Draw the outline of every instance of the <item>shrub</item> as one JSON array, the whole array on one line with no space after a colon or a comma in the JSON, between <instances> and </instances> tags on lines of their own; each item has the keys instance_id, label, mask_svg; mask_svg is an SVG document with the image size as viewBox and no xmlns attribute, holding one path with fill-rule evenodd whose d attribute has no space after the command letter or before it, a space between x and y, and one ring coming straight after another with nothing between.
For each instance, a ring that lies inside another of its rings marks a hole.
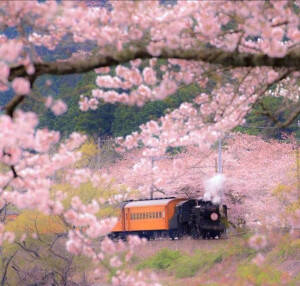
<instances>
[{"instance_id":1,"label":"shrub","mask_svg":"<svg viewBox=\"0 0 300 286\"><path fill-rule=\"evenodd\" d=\"M180 257L176 262L169 267L170 272L175 274L176 278L182 278L191 277L195 276L198 271L203 270L208 270L213 267L216 263L220 263L223 259L224 254L223 251L214 253L210 252L199 252L197 250L193 256L188 256L188 255Z\"/></svg>"},{"instance_id":2,"label":"shrub","mask_svg":"<svg viewBox=\"0 0 300 286\"><path fill-rule=\"evenodd\" d=\"M249 263L249 264L241 266L238 267L237 274L239 276L244 280L251 283L251 285L260 286L270 286L281 285L281 283L282 273L275 269L276 268L266 267L259 267L253 263Z\"/></svg>"},{"instance_id":3,"label":"shrub","mask_svg":"<svg viewBox=\"0 0 300 286\"><path fill-rule=\"evenodd\" d=\"M284 237L284 238L281 243L277 245L273 251L268 255L268 260L271 261L283 261L292 257L299 257L300 255L300 239L293 240L288 236Z\"/></svg>"},{"instance_id":4,"label":"shrub","mask_svg":"<svg viewBox=\"0 0 300 286\"><path fill-rule=\"evenodd\" d=\"M161 249L157 254L141 263L137 266L137 269L140 270L144 268L162 269L166 269L169 267L177 260L183 255L180 251L176 251L167 249Z\"/></svg>"}]
</instances>

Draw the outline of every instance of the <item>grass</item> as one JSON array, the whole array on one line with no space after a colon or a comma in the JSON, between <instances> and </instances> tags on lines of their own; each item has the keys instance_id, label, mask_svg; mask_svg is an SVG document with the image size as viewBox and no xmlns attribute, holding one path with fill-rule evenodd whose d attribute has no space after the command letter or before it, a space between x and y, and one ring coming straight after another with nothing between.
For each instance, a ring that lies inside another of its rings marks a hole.
<instances>
[{"instance_id":1,"label":"grass","mask_svg":"<svg viewBox=\"0 0 300 286\"><path fill-rule=\"evenodd\" d=\"M167 270L168 273L178 278L194 277L199 271L207 271L211 269L215 264L220 263L225 259L233 256L245 258L254 257L255 252L249 248L237 243L227 248L219 248L214 251L200 250L196 250L193 254L177 250L173 250L165 248L161 249L155 254L147 258L137 265L137 270L148 268L160 270Z\"/></svg>"},{"instance_id":2,"label":"grass","mask_svg":"<svg viewBox=\"0 0 300 286\"><path fill-rule=\"evenodd\" d=\"M290 236L285 236L281 242L269 253L268 257L268 261L271 262L276 262L280 261L281 262L287 259L288 258L293 258L291 257L299 258L300 256L300 239L291 240Z\"/></svg>"},{"instance_id":3,"label":"grass","mask_svg":"<svg viewBox=\"0 0 300 286\"><path fill-rule=\"evenodd\" d=\"M193 277L201 270L205 271L211 269L216 263L220 263L223 259L224 253L219 252L215 253L212 253L196 251L194 255L193 256L185 255L181 257L171 265L170 265L169 269L170 273L174 274L176 278L180 278Z\"/></svg>"},{"instance_id":4,"label":"grass","mask_svg":"<svg viewBox=\"0 0 300 286\"><path fill-rule=\"evenodd\" d=\"M262 252L266 259L264 264L260 267L251 262L257 252L248 246L248 234L246 237L232 237L227 240L193 240L149 242L148 247L140 252L136 252L136 258L132 265L139 270L144 269L154 269L162 285L169 286L189 285L194 286L217 286L224 285L239 286L243 285L264 286L279 286L283 285L296 286L300 285L300 274L298 275L297 270L299 266L294 267L293 260L298 260L300 256L300 239L294 239L287 235L277 234L270 236L269 245Z\"/></svg>"},{"instance_id":5,"label":"grass","mask_svg":"<svg viewBox=\"0 0 300 286\"><path fill-rule=\"evenodd\" d=\"M157 269L157 270L161 269L163 270L168 268L178 260L183 255L180 251L176 250L172 250L164 248L165 249L160 250L158 253L151 257L147 259L138 265L137 270L142 270L140 269L148 268Z\"/></svg>"},{"instance_id":6,"label":"grass","mask_svg":"<svg viewBox=\"0 0 300 286\"><path fill-rule=\"evenodd\" d=\"M268 267L259 267L252 263L248 263L250 264L243 265L238 267L237 274L239 276L244 280L249 281L251 285L260 286L270 286L281 285L282 281L282 273L274 268Z\"/></svg>"}]
</instances>

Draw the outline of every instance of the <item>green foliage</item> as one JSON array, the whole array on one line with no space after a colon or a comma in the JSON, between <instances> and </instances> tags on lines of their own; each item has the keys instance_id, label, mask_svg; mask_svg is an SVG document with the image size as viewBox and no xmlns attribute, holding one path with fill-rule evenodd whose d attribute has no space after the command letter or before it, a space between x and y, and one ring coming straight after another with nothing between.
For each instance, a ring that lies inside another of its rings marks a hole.
<instances>
[{"instance_id":1,"label":"green foliage","mask_svg":"<svg viewBox=\"0 0 300 286\"><path fill-rule=\"evenodd\" d=\"M59 285L64 285L65 283L61 276L67 273L67 278L76 277L76 278L83 277L86 270L89 271L92 267L91 260L85 256L79 255L75 257L71 254L67 252L65 247L66 237L59 237L53 233L43 234L39 234L38 239L34 239L28 231L27 236L25 240L20 241L19 239L12 244L4 243L1 250L0 271L0 275L2 276L8 259L12 257L12 260L8 268L6 285L43 285L45 284L39 283L46 274L51 272L55 273L55 278Z\"/></svg>"},{"instance_id":2,"label":"green foliage","mask_svg":"<svg viewBox=\"0 0 300 286\"><path fill-rule=\"evenodd\" d=\"M132 107L124 105L119 105L116 109L114 115L114 120L112 123L111 130L112 134L116 137L121 136L125 136L135 131L139 131L139 126L153 119L157 119L163 115L168 105L162 101L155 101L147 103L142 107Z\"/></svg>"},{"instance_id":3,"label":"green foliage","mask_svg":"<svg viewBox=\"0 0 300 286\"><path fill-rule=\"evenodd\" d=\"M246 235L243 239L243 241L236 240L232 239L232 241L229 248L228 246L224 251L225 252L224 256L227 258L231 257L235 257L239 259L240 260L246 259L248 261L252 259L255 256L256 252L256 251L248 246L246 242L248 239ZM251 235L247 236L250 237Z\"/></svg>"},{"instance_id":4,"label":"green foliage","mask_svg":"<svg viewBox=\"0 0 300 286\"><path fill-rule=\"evenodd\" d=\"M297 120L299 117L295 119L293 123L287 128L283 129L276 127L274 122L266 115L265 115L261 105L257 103L252 110L246 118L246 126L239 126L234 129L234 131L245 133L251 135L260 135L266 138L271 138L280 139L282 131L289 133L295 132L298 137L300 135L300 131L297 125ZM283 109L281 108L282 111L278 112L282 106L283 100L284 98L280 97L267 96L262 99L262 103L267 110L269 110L272 114L276 114L280 122L284 122L289 116L292 110L285 108Z\"/></svg>"},{"instance_id":5,"label":"green foliage","mask_svg":"<svg viewBox=\"0 0 300 286\"><path fill-rule=\"evenodd\" d=\"M122 105L118 105L114 113L114 118L111 130L112 134L116 137L121 136L125 136L135 131L139 131L139 126L151 120L156 120L172 110L179 107L181 103L186 102L191 102L194 97L200 92L199 86L195 84L191 84L182 88L177 91L175 95L170 96L162 101L155 101L146 103L143 107L133 107Z\"/></svg>"},{"instance_id":6,"label":"green foliage","mask_svg":"<svg viewBox=\"0 0 300 286\"><path fill-rule=\"evenodd\" d=\"M171 265L169 269L171 273L174 273L176 278L180 278L193 277L200 269L203 270L208 270L212 268L216 263L221 263L224 258L224 253L222 252L215 252L217 253L208 252L196 251L194 255L192 256L185 255L178 259L175 263Z\"/></svg>"},{"instance_id":7,"label":"green foliage","mask_svg":"<svg viewBox=\"0 0 300 286\"><path fill-rule=\"evenodd\" d=\"M166 152L168 155L173 156L177 155L185 151L186 151L187 148L183 147L184 146L173 147L169 146L168 148L167 146Z\"/></svg>"},{"instance_id":8,"label":"green foliage","mask_svg":"<svg viewBox=\"0 0 300 286\"><path fill-rule=\"evenodd\" d=\"M61 233L66 231L67 229L62 220L57 216L49 216L42 213L38 211L28 210L23 210L17 217L14 221L9 222L6 226L6 231L11 231L15 233L20 236L24 233L28 232L31 233L47 234L48 233Z\"/></svg>"},{"instance_id":9,"label":"green foliage","mask_svg":"<svg viewBox=\"0 0 300 286\"><path fill-rule=\"evenodd\" d=\"M56 191L61 191L67 195L67 198L63 202L63 204L66 209L71 208L71 199L76 196L79 197L84 204L88 204L92 202L92 200L97 200L101 198L107 201L115 195L119 194L126 191L125 185L123 191L121 186L117 188L117 189L113 187L113 182L109 182L101 188L97 188L92 185L89 181L88 183L81 184L77 189L68 184L57 184L53 186L52 190L54 195ZM103 204L97 214L98 218L103 218L111 216L117 216L120 209L110 204Z\"/></svg>"},{"instance_id":10,"label":"green foliage","mask_svg":"<svg viewBox=\"0 0 300 286\"><path fill-rule=\"evenodd\" d=\"M95 80L97 75L93 72L88 73L83 75L73 75L57 77L51 76L45 76L40 78L35 84L33 97L28 97L22 105L21 108L27 111L34 111L40 115L40 121L39 125L40 129L45 127L52 130L57 130L61 132L64 137L75 131L91 135L111 135L111 125L114 118L115 105L100 103L98 110L91 110L88 112L80 112L78 103L80 99L81 94L89 96L92 92L92 89L96 88ZM60 98L68 104L68 111L64 114L58 117L53 114L51 110L47 110L44 106L45 97L51 95L55 98ZM45 85L47 80L51 80L52 84L49 86Z\"/></svg>"},{"instance_id":11,"label":"green foliage","mask_svg":"<svg viewBox=\"0 0 300 286\"><path fill-rule=\"evenodd\" d=\"M160 269L166 269L170 267L173 264L181 257L182 257L182 253L176 250L164 249L162 249L156 254L138 265L137 269L140 270L145 268Z\"/></svg>"},{"instance_id":12,"label":"green foliage","mask_svg":"<svg viewBox=\"0 0 300 286\"><path fill-rule=\"evenodd\" d=\"M193 277L200 271L204 272L209 270L216 264L220 263L226 259L233 258L233 257L241 261L249 262L249 261L256 253L256 252L240 241L233 239L229 247L217 249L213 252L196 250L194 254L192 255L183 252L167 249L163 249L161 250L153 256L140 263L137 268L138 270L148 268L166 270L177 278L182 278Z\"/></svg>"},{"instance_id":13,"label":"green foliage","mask_svg":"<svg viewBox=\"0 0 300 286\"><path fill-rule=\"evenodd\" d=\"M97 76L94 72L90 72L83 75L53 76L41 76L35 83L32 97L27 97L21 108L26 111L34 111L40 115L40 120L39 127L60 131L64 137L68 135L73 131L82 132L91 136L125 136L135 131L139 131L139 126L151 120L156 120L168 112L178 107L183 102L191 102L194 97L201 91L197 84L191 84L181 88L173 95L162 101L147 102L143 107L129 106L121 104L111 104L100 102L97 109L86 112L80 111L78 104L81 94L90 97L93 89L97 88L95 81ZM60 98L68 104L68 111L64 114L58 117L44 107L45 97L51 95L55 98ZM157 67L157 73L159 74L159 66L165 63L161 62ZM49 87L46 83L50 79L52 83ZM110 73L114 75L114 69Z\"/></svg>"},{"instance_id":14,"label":"green foliage","mask_svg":"<svg viewBox=\"0 0 300 286\"><path fill-rule=\"evenodd\" d=\"M239 266L237 272L238 276L239 276L247 281L249 281L252 285L259 286L263 285L264 286L281 285L281 279L282 273L272 267L259 267L252 263L245 265Z\"/></svg>"},{"instance_id":15,"label":"green foliage","mask_svg":"<svg viewBox=\"0 0 300 286\"><path fill-rule=\"evenodd\" d=\"M282 240L273 250L268 256L268 261L271 262L283 261L287 259L291 259L291 256L295 258L300 257L300 239L298 239L292 240L287 234Z\"/></svg>"},{"instance_id":16,"label":"green foliage","mask_svg":"<svg viewBox=\"0 0 300 286\"><path fill-rule=\"evenodd\" d=\"M97 87L95 81L96 75L93 71L82 75L52 76L42 76L35 83L32 97L27 97L25 101L22 105L22 109L37 112L40 116L40 122L39 127L46 127L52 130L58 130L62 133L63 137L69 135L72 131L82 132L91 136L125 136L135 131L139 131L139 126L151 120L156 120L167 113L177 108L184 102L191 102L199 93L204 92L210 94L211 90L214 86L222 84L223 81L233 81L230 77L223 75L224 78L214 75L208 83L208 87L204 90L194 83L180 88L172 95L161 101L148 102L143 107L129 106L121 104L111 104L100 102L97 110L90 110L87 112L80 112L78 104L81 94L90 97L93 89ZM261 105L256 104L252 110L246 118L246 124L235 128L236 131L253 135L261 135L267 138L280 138L282 131L289 133L294 132L300 137L300 130L297 125L298 118L287 128L283 130L276 127L269 117L264 114ZM283 109L278 113L283 102L283 97L266 96L262 100L263 105L273 113L277 114L278 119L282 122L288 118L291 109ZM68 105L68 111L64 114L58 117L54 116L52 112L44 107L45 96L51 95L55 98L62 98ZM167 63L163 60L158 60L156 71L159 78L164 74L159 67ZM46 84L47 80L51 80L53 84L49 86ZM149 63L145 61L141 64L141 68ZM109 74L114 75L115 72L113 68ZM235 23L230 23L231 27Z\"/></svg>"},{"instance_id":17,"label":"green foliage","mask_svg":"<svg viewBox=\"0 0 300 286\"><path fill-rule=\"evenodd\" d=\"M295 286L300 285L300 272L297 276L296 274L296 277L291 281L290 286Z\"/></svg>"}]
</instances>

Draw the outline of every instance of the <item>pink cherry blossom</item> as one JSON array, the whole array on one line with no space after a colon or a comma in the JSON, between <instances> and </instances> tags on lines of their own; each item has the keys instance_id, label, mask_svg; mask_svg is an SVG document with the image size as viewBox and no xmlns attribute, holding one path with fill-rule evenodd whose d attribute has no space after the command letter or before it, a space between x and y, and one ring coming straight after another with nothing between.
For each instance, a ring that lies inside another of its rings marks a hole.
<instances>
[{"instance_id":1,"label":"pink cherry blossom","mask_svg":"<svg viewBox=\"0 0 300 286\"><path fill-rule=\"evenodd\" d=\"M258 235L254 235L249 239L249 243L248 241L250 247L256 250L260 250L265 248L268 244L266 237L264 235L260 235L256 234Z\"/></svg>"},{"instance_id":2,"label":"pink cherry blossom","mask_svg":"<svg viewBox=\"0 0 300 286\"><path fill-rule=\"evenodd\" d=\"M81 98L79 102L79 107L81 111L87 111L89 108L89 102L87 97L81 96Z\"/></svg>"},{"instance_id":3,"label":"pink cherry blossom","mask_svg":"<svg viewBox=\"0 0 300 286\"><path fill-rule=\"evenodd\" d=\"M96 215L104 198L84 204L79 198L74 197L68 210L62 202L65 198L61 193L54 194L53 185L58 177L76 187L90 180L95 187L111 184L110 176L106 180L98 171L82 168L72 168L82 155L77 150L87 137L76 132L63 141L58 132L38 128L38 116L31 112L10 109L10 103L14 104L30 93L37 80L46 73L56 75L93 70L97 73L96 82L98 88L80 98L79 107L82 111L97 110L100 98L107 102L141 106L148 101L163 100L175 94L178 89L189 83L202 90L193 103L185 102L155 121L151 121L142 125L140 131L127 136L121 144L121 148L131 150L123 156L135 155L141 161L128 159L109 167L115 178L132 187L150 191L154 189L173 195L188 195L226 202L232 210L232 217L236 224L243 219L247 226L264 222L269 226L282 224L294 228L299 224L299 215L286 216L283 205L295 201L295 179L287 175L295 166L292 143L267 142L259 138L239 134L231 138L224 138L232 129L245 122L244 118L255 104L267 94L273 96L272 92L266 92L266 86L274 83L289 71L289 78L280 82L279 87L286 85L288 89L275 87L278 96L297 102L299 73L282 67L240 67L223 69L222 65L212 65L208 63L229 51L234 52L233 59L246 52L248 58L257 54L262 61L267 57L289 59L290 55L297 55L300 40L298 6L297 0L291 7L289 1L270 1L267 6L263 1L176 1L170 5L155 1L133 2L115 1L95 7L89 3L80 3L69 1L1 1L0 6L1 15L0 27L12 27L19 32L14 40L0 34L0 92L12 87L14 97L3 110L8 114L0 116L0 162L6 166L0 173L0 205L8 203L19 209L36 209L50 215L60 215L69 224L79 228L70 230L66 247L71 253L85 255L97 263L108 263L113 267L121 267L120 259L129 248L124 260L132 256L134 246L141 245L145 242L137 237L128 237L128 244L114 242L106 237L99 241L99 247L94 248L93 241L99 237L106 236L116 222L114 218L98 219ZM92 52L78 50L70 56L63 54L63 60L50 59L46 64L36 52L36 47L44 47L54 51L59 44L63 49L66 38L76 43L91 43ZM223 150L224 170L227 180L214 197L206 183L221 177L215 175L216 150L212 147L220 137L226 140ZM147 284L140 275L133 275L118 270L112 280L113 285L143 286ZM55 101L49 96L45 101L46 108L50 108L56 116L67 112L67 106L59 99ZM254 235L249 241L249 245L259 251L267 246L269 240L263 235ZM175 159L165 154L167 147L183 147L187 148ZM279 199L272 193L280 183L289 187L289 193ZM0 224L0 244L4 241L13 242L13 234L6 232ZM109 199L109 203L118 203L129 194L124 192ZM264 259L259 253L252 261L260 266ZM45 86L46 91L51 83L47 80ZM206 52L213 54L202 59ZM24 23L29 26L24 33ZM117 185L115 190L120 191L121 187ZM142 145L143 149L133 150ZM39 238L36 232L33 237Z\"/></svg>"},{"instance_id":4,"label":"pink cherry blossom","mask_svg":"<svg viewBox=\"0 0 300 286\"><path fill-rule=\"evenodd\" d=\"M45 107L48 108L50 108L52 106L53 102L53 97L52 96L48 96L46 99L45 103Z\"/></svg>"},{"instance_id":5,"label":"pink cherry blossom","mask_svg":"<svg viewBox=\"0 0 300 286\"><path fill-rule=\"evenodd\" d=\"M16 93L16 94L23 95L27 95L29 94L31 90L29 81L23 78L15 78L12 83L12 87Z\"/></svg>"},{"instance_id":6,"label":"pink cherry blossom","mask_svg":"<svg viewBox=\"0 0 300 286\"><path fill-rule=\"evenodd\" d=\"M139 67L142 61L140 60L142 59L138 59L130 61L131 66L134 67Z\"/></svg>"},{"instance_id":7,"label":"pink cherry blossom","mask_svg":"<svg viewBox=\"0 0 300 286\"><path fill-rule=\"evenodd\" d=\"M61 115L67 111L67 106L63 101L59 99L59 100L54 101L53 105L51 107L52 112L57 116Z\"/></svg>"},{"instance_id":8,"label":"pink cherry blossom","mask_svg":"<svg viewBox=\"0 0 300 286\"><path fill-rule=\"evenodd\" d=\"M102 67L104 68L99 68L95 69L95 72L98 73L109 73L110 69L110 67Z\"/></svg>"},{"instance_id":9,"label":"pink cherry blossom","mask_svg":"<svg viewBox=\"0 0 300 286\"><path fill-rule=\"evenodd\" d=\"M258 253L251 261L257 265L258 266L262 266L262 265L265 261L265 257L260 253Z\"/></svg>"},{"instance_id":10,"label":"pink cherry blossom","mask_svg":"<svg viewBox=\"0 0 300 286\"><path fill-rule=\"evenodd\" d=\"M156 75L155 71L151 68L145 68L143 71L143 75L145 83L151 85L155 85L157 81Z\"/></svg>"}]
</instances>

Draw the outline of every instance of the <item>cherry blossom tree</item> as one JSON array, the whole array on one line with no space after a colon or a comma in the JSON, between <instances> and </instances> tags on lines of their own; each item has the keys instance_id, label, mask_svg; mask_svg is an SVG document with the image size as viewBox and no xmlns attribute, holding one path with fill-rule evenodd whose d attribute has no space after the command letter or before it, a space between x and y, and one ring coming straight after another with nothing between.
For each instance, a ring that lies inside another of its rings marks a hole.
<instances>
[{"instance_id":1,"label":"cherry blossom tree","mask_svg":"<svg viewBox=\"0 0 300 286\"><path fill-rule=\"evenodd\" d=\"M32 90L38 78L45 74L62 75L87 72L95 69L98 74L96 82L99 88L94 90L90 96L82 95L79 105L81 110L96 109L100 100L142 106L146 101L165 99L182 86L194 82L205 88L209 85L211 76L220 78L210 94L203 92L196 97L193 103L184 103L177 109L169 113L158 122L152 121L141 127L141 132L128 136L122 144L129 149L143 143L145 156L161 156L168 147L196 145L203 154L208 154L216 140L241 123L254 104L260 102L270 86L279 83L283 86L298 85L300 60L299 51L300 33L299 28L299 1L253 1L249 2L181 1L171 4L165 4L158 1L114 1L105 3L62 1L1 1L0 6L0 28L3 32L0 36L0 91L12 90L14 96L2 109L4 113L0 118L0 162L6 166L0 176L0 199L2 212L10 204L20 209L37 209L47 214L60 215L68 226L87 226L86 233L71 229L68 235L67 250L75 254L82 253L101 263L104 255L113 255L115 248L109 239L103 240L103 246L99 252L92 247L92 239L107 234L113 225L114 219L97 220L95 214L100 206L96 200L85 206L77 197L73 199L70 209L64 209L62 202L65 196L61 192L51 193L52 178L61 169L67 173L66 180L75 186L89 179L96 185L102 183L103 177L86 169L70 169L81 156L76 150L87 138L83 135L74 132L69 139L62 141L58 132L37 128L38 116L31 112L24 112L19 109L20 103L32 95ZM66 38L74 43L91 43L88 53L46 62L38 53L38 46L53 50L64 44ZM61 99L53 100L49 95L41 100L57 117L67 111L67 106ZM300 112L298 96L282 93L293 105L293 111L288 119L279 125L283 127L291 123ZM116 285L134 285L132 277L121 272L111 280ZM10 240L12 236L1 227L1 240ZM273 121L279 124L278 117L267 110L263 110ZM16 36L10 38L6 32L10 29L16 30ZM111 266L118 266L117 258L112 257ZM165 59L165 64L158 63L158 59ZM132 238L132 244L141 243Z\"/></svg>"},{"instance_id":2,"label":"cherry blossom tree","mask_svg":"<svg viewBox=\"0 0 300 286\"><path fill-rule=\"evenodd\" d=\"M230 209L230 220L235 224L243 222L250 227L264 223L268 224L273 227L280 227L284 225L288 225L288 221L283 219L286 214L286 208L298 201L296 159L293 141L280 142L275 140L267 141L259 137L237 133L233 133L226 137L222 153L223 171L226 179L222 186L222 194L217 194L223 198L219 202L226 203ZM205 197L206 193L209 192L206 181L215 175L217 168L216 164L218 153L214 148L209 154L201 152L197 147L190 147L175 156L143 157L143 150L136 150L126 153L124 159L110 168L110 175L117 178L118 182L127 183L131 188L141 189L141 197L149 197L150 191L156 191L155 196L177 196L193 198ZM154 157L154 165L152 162Z\"/></svg>"}]
</instances>

